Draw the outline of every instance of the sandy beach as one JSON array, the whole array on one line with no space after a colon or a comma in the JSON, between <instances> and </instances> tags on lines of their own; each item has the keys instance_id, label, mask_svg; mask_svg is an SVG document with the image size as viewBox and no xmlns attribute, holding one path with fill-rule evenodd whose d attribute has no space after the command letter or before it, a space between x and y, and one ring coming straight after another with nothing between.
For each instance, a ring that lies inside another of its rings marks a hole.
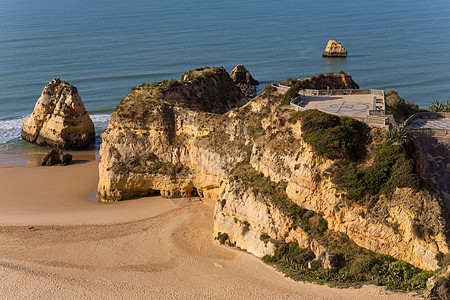
<instances>
[{"instance_id":1,"label":"sandy beach","mask_svg":"<svg viewBox=\"0 0 450 300\"><path fill-rule=\"evenodd\" d=\"M78 159L75 164L64 167L57 166L49 167L0 165L0 182L1 186L0 203L0 299L236 299L416 299L413 295L396 294L374 286L367 286L357 289L335 289L314 284L293 281L252 255L220 245L212 239L214 200L164 199L158 196L113 203L98 203L94 202L98 177L97 172L98 161Z\"/></svg>"}]
</instances>

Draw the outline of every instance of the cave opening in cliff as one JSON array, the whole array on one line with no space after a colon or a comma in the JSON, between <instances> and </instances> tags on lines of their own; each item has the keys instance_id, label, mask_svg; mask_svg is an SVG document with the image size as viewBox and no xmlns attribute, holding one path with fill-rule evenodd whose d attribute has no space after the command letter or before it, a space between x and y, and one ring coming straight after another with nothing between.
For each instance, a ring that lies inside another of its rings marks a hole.
<instances>
[{"instance_id":1,"label":"cave opening in cliff","mask_svg":"<svg viewBox=\"0 0 450 300\"><path fill-rule=\"evenodd\" d=\"M194 186L190 194L193 196L191 197L201 197L201 196L197 188L195 187Z\"/></svg>"},{"instance_id":2,"label":"cave opening in cliff","mask_svg":"<svg viewBox=\"0 0 450 300\"><path fill-rule=\"evenodd\" d=\"M159 190L151 190L148 195L149 196L162 196L161 191Z\"/></svg>"}]
</instances>

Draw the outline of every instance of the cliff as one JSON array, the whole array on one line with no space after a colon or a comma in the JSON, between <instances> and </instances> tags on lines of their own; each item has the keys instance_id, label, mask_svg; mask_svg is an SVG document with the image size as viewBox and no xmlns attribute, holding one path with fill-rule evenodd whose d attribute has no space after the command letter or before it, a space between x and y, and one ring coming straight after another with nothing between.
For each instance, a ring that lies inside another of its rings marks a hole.
<instances>
[{"instance_id":1,"label":"cliff","mask_svg":"<svg viewBox=\"0 0 450 300\"><path fill-rule=\"evenodd\" d=\"M351 200L345 190L338 185L334 179L339 163L346 157L353 159L352 153L368 153L354 164L362 169L378 159L371 149L378 146L381 134L375 130L363 129L361 124L346 118L319 116L314 113L296 113L282 103L282 96L274 92L262 94L243 106L243 96L222 68L199 70L182 75L182 80L142 85L132 89L131 93L123 99L112 115L108 128L102 136L100 155L98 196L101 201L120 200L159 192L166 197L184 196L195 187L201 196L216 199L214 236L220 240L246 249L258 256L273 255L282 244L296 242L299 247L310 250L325 268L336 269L343 260L350 261L354 259L341 253L344 247L342 241L351 244L351 240L361 247L397 258L424 269L437 269L436 253L448 253L448 230L445 211L439 197L424 190L415 190L394 182L389 196L370 190L377 196L364 195L358 200ZM321 83L341 77L341 85L346 84L346 74L323 76ZM318 138L319 144L312 143L321 130L334 122L338 124ZM308 117L319 129L307 128ZM368 168L367 175L377 168ZM348 140L338 140L339 135ZM404 156L397 154L396 160ZM328 139L336 139L327 144Z\"/></svg>"},{"instance_id":2,"label":"cliff","mask_svg":"<svg viewBox=\"0 0 450 300\"><path fill-rule=\"evenodd\" d=\"M55 77L44 89L39 98L31 115L24 121L21 134L22 138L27 141L33 143L43 146L62 149L80 149L86 147L95 140L95 136L94 125L85 108L76 88L68 83Z\"/></svg>"}]
</instances>

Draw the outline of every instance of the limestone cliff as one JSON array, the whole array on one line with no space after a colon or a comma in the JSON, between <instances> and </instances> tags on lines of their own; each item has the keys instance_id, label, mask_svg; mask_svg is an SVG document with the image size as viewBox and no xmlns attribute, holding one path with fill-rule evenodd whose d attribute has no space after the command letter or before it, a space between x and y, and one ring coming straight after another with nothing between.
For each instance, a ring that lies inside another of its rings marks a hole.
<instances>
[{"instance_id":1,"label":"limestone cliff","mask_svg":"<svg viewBox=\"0 0 450 300\"><path fill-rule=\"evenodd\" d=\"M327 44L326 48L322 55L324 57L347 57L348 53L347 51L338 41L334 40L329 40Z\"/></svg>"},{"instance_id":2,"label":"limestone cliff","mask_svg":"<svg viewBox=\"0 0 450 300\"><path fill-rule=\"evenodd\" d=\"M395 190L391 199L381 198L372 208L347 199L344 192L338 189L332 181L330 175L337 162L316 154L311 146L302 136L302 121L293 118L294 111L281 104L283 97L275 92L263 94L241 107L243 96L223 69L204 69L183 75L181 80L144 85L134 88L114 111L108 128L102 136L100 155L98 197L104 201L125 199L157 192L167 197L182 196L196 188L202 197L216 198L214 236L225 235L230 243L246 249L258 256L272 254L279 243L297 242L302 248L307 248L326 265L333 269L335 257L333 248L326 238L347 236L360 246L379 253L387 254L425 269L437 269L436 253L448 253L447 223L441 201L437 196L404 188Z\"/></svg>"},{"instance_id":3,"label":"limestone cliff","mask_svg":"<svg viewBox=\"0 0 450 300\"><path fill-rule=\"evenodd\" d=\"M76 88L68 83L55 77L44 89L39 98L31 115L24 121L21 135L23 139L29 142L48 147L64 149L78 149L87 147L95 138L94 125L87 112L84 106Z\"/></svg>"}]
</instances>

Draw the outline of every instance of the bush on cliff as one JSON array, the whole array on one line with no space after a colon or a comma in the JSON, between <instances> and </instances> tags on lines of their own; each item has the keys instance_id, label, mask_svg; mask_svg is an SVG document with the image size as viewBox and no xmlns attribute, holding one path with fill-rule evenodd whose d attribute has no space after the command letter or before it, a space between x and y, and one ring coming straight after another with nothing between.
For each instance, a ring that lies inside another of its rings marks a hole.
<instances>
[{"instance_id":1,"label":"bush on cliff","mask_svg":"<svg viewBox=\"0 0 450 300\"><path fill-rule=\"evenodd\" d=\"M378 146L375 152L374 162L362 170L358 170L355 164L343 162L341 167L332 175L332 182L346 192L346 196L349 200L358 201L376 196L382 193L387 197L391 197L396 188L402 188L407 187L416 190L420 189L422 182L420 176L416 173L414 161L405 155L401 146L387 142Z\"/></svg>"},{"instance_id":2,"label":"bush on cliff","mask_svg":"<svg viewBox=\"0 0 450 300\"><path fill-rule=\"evenodd\" d=\"M395 120L402 122L406 120L410 116L415 113L420 111L419 107L413 103L407 102L399 96L397 91L393 89L390 89L385 92L385 102L386 110L390 111L394 116Z\"/></svg>"},{"instance_id":3,"label":"bush on cliff","mask_svg":"<svg viewBox=\"0 0 450 300\"><path fill-rule=\"evenodd\" d=\"M298 112L292 116L290 121L295 123L295 119L301 119L301 124L302 136L305 141L312 146L313 150L318 154L330 159L346 159L355 160L359 158L361 142L363 141L366 130L364 124L351 118L335 116L316 110L306 110L308 111Z\"/></svg>"},{"instance_id":4,"label":"bush on cliff","mask_svg":"<svg viewBox=\"0 0 450 300\"><path fill-rule=\"evenodd\" d=\"M381 285L398 290L419 292L425 290L427 279L432 276L435 272L423 271L405 262L396 260L389 256L377 254L365 249L359 247L347 238L345 239L339 238L335 242L339 241L339 245L327 245L336 250L341 261L340 265L336 270L325 269L321 264L320 260L316 260L314 254L306 249L301 249L296 242L290 244L280 243L273 256L266 255L261 259L266 263L274 265L287 276L295 280L315 282L322 284L327 283L333 286L342 286L340 287L359 285L363 283Z\"/></svg>"},{"instance_id":5,"label":"bush on cliff","mask_svg":"<svg viewBox=\"0 0 450 300\"><path fill-rule=\"evenodd\" d=\"M299 91L306 88L306 84L302 81L297 81L286 93L283 100L282 105L289 105L291 100L298 96Z\"/></svg>"}]
</instances>

